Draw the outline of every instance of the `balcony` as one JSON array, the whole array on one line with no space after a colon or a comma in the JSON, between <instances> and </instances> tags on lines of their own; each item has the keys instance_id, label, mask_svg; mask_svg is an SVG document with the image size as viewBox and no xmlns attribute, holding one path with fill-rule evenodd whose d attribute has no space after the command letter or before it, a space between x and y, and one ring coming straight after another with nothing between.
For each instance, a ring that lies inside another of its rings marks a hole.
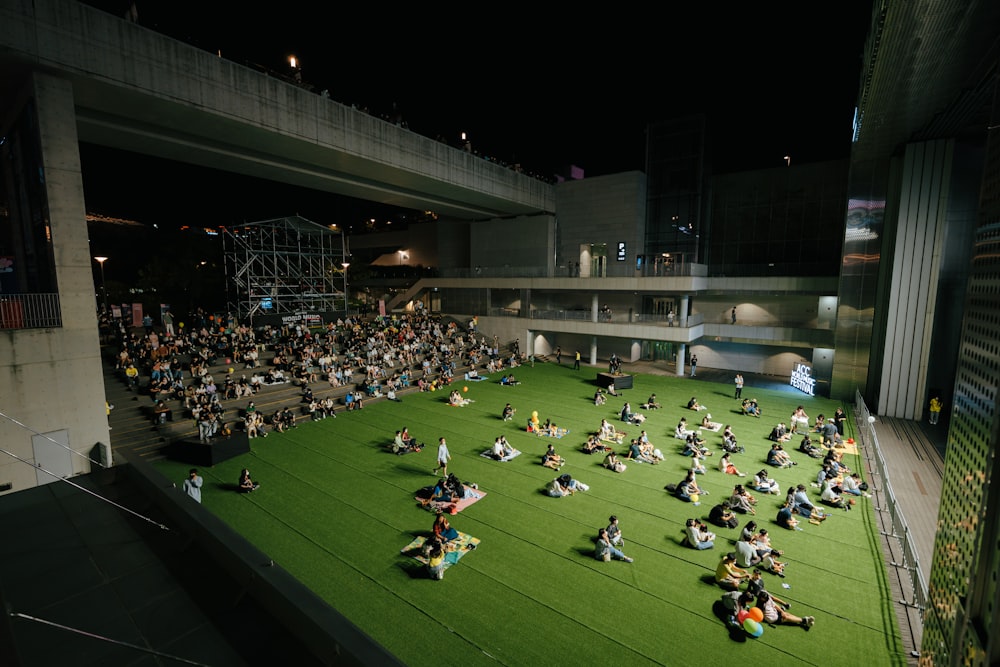
<instances>
[{"instance_id":1,"label":"balcony","mask_svg":"<svg viewBox=\"0 0 1000 667\"><path fill-rule=\"evenodd\" d=\"M59 296L56 292L44 294L32 294L0 295L0 329L28 329L61 327L62 323Z\"/></svg>"}]
</instances>

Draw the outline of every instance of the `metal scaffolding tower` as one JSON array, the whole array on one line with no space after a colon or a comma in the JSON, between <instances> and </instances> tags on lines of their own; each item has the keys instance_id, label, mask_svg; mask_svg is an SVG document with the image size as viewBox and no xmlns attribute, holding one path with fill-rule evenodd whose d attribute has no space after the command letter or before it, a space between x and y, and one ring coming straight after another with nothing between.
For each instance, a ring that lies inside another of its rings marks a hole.
<instances>
[{"instance_id":1,"label":"metal scaffolding tower","mask_svg":"<svg viewBox=\"0 0 1000 667\"><path fill-rule=\"evenodd\" d=\"M224 231L223 238L229 309L240 318L250 319L259 314L345 313L347 309L347 269L349 258L346 235L298 216L247 223Z\"/></svg>"}]
</instances>

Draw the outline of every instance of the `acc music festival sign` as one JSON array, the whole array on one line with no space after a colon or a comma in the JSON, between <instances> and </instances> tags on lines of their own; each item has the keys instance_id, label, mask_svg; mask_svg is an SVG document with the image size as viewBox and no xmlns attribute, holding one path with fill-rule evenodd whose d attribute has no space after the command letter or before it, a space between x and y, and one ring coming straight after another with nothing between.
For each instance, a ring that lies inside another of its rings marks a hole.
<instances>
[{"instance_id":1,"label":"acc music festival sign","mask_svg":"<svg viewBox=\"0 0 1000 667\"><path fill-rule=\"evenodd\" d=\"M791 375L790 384L793 387L811 396L814 396L815 381L811 375L811 367L804 364L800 363L795 366Z\"/></svg>"}]
</instances>

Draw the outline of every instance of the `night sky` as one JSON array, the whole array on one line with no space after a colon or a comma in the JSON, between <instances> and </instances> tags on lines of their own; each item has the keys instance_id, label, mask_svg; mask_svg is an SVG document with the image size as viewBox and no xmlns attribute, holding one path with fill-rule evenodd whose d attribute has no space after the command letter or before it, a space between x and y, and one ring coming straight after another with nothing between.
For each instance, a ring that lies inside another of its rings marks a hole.
<instances>
[{"instance_id":1,"label":"night sky","mask_svg":"<svg viewBox=\"0 0 1000 667\"><path fill-rule=\"evenodd\" d=\"M713 144L713 171L724 172L783 165L790 154L793 164L847 157L864 43L871 16L871 0L846 2L777 2L731 7L721 3L699 3L699 7L660 7L651 15L604 9L542 16L537 7L483 6L429 17L425 10L393 9L381 3L368 9L323 3L270 3L263 8L229 3L136 2L138 23L228 58L284 73L291 54L300 60L303 81L330 92L331 98L383 116L398 112L411 130L457 144L460 132L467 132L476 151L547 178L573 164L590 176L644 169L645 127L652 121L704 112L708 114ZM160 222L201 214L218 224L293 214L364 215L366 204L279 186L253 185L260 196L245 202L233 193L247 192L246 180L83 146L88 211ZM115 0L88 3L121 15L128 3ZM238 15L220 5L240 8Z\"/></svg>"}]
</instances>

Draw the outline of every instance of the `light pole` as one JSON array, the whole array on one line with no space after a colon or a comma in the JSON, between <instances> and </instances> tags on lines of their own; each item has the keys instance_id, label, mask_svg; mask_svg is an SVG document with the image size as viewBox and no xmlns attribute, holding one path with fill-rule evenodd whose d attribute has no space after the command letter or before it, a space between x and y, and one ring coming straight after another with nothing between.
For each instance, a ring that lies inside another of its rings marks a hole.
<instances>
[{"instance_id":1,"label":"light pole","mask_svg":"<svg viewBox=\"0 0 1000 667\"><path fill-rule=\"evenodd\" d=\"M345 311L345 320L349 315L348 286L347 275L347 271L350 264L349 262L343 262L342 265L343 269L344 287Z\"/></svg>"},{"instance_id":2,"label":"light pole","mask_svg":"<svg viewBox=\"0 0 1000 667\"><path fill-rule=\"evenodd\" d=\"M106 285L104 271L104 262L108 260L109 258L105 256L95 256L94 259L100 264L101 282L105 312L108 312L108 297L106 289Z\"/></svg>"}]
</instances>

